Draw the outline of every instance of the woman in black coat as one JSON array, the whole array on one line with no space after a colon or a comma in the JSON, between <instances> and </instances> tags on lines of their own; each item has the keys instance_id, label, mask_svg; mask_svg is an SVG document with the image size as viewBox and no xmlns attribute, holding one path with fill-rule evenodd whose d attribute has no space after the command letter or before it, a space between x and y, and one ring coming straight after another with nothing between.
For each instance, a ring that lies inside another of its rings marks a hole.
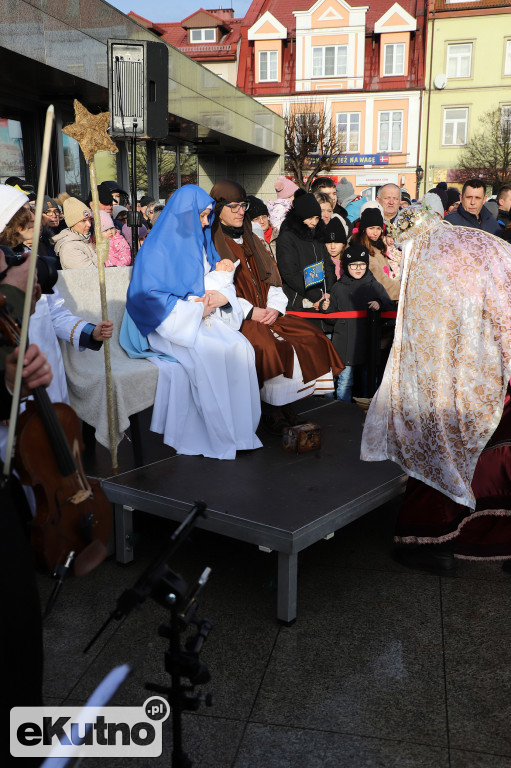
<instances>
[{"instance_id":1,"label":"woman in black coat","mask_svg":"<svg viewBox=\"0 0 511 768\"><path fill-rule=\"evenodd\" d=\"M321 213L320 205L312 192L296 197L282 224L276 243L276 258L283 285L283 289L288 299L288 310L302 311L306 309L312 309L328 293L336 280L335 269L323 243L317 237ZM320 265L315 269L306 269L316 264Z\"/></svg>"}]
</instances>

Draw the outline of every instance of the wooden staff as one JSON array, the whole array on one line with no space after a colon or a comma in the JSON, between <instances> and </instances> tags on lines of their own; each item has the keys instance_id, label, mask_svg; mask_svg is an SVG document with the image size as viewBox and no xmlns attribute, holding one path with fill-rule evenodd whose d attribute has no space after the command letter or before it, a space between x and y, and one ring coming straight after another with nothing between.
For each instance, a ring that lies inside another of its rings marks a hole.
<instances>
[{"instance_id":1,"label":"wooden staff","mask_svg":"<svg viewBox=\"0 0 511 768\"><path fill-rule=\"evenodd\" d=\"M102 235L98 189L95 164L93 159L89 164L92 199L92 204L95 226L95 232L101 307L103 321L108 321L108 314L105 276L105 262L108 258L109 252L109 240ZM110 339L106 337L103 341L106 385L107 411L110 450L113 474L117 474L118 470L117 443L117 420L114 404L111 359Z\"/></svg>"},{"instance_id":2,"label":"wooden staff","mask_svg":"<svg viewBox=\"0 0 511 768\"><path fill-rule=\"evenodd\" d=\"M47 176L48 165L54 116L54 108L52 104L47 108L43 140L41 166L38 184L33 236L26 290L18 355L11 409L3 473L5 477L9 477L12 460L14 456L17 419L21 393L23 366L27 345L29 323L32 305L33 290L35 283L36 267L42 219L42 213Z\"/></svg>"},{"instance_id":3,"label":"wooden staff","mask_svg":"<svg viewBox=\"0 0 511 768\"><path fill-rule=\"evenodd\" d=\"M108 320L108 316L104 264L108 257L109 245L108 240L102 236L96 173L94 158L96 152L102 150L117 152L117 147L112 141L107 132L110 116L108 112L93 115L79 102L75 99L74 103L75 115L75 123L64 128L63 132L77 140L87 163L89 167L95 227L101 307L103 320ZM113 388L111 368L110 339L104 339L104 352L107 404L110 449L113 474L117 474L118 469L117 456L117 421L113 398Z\"/></svg>"}]
</instances>

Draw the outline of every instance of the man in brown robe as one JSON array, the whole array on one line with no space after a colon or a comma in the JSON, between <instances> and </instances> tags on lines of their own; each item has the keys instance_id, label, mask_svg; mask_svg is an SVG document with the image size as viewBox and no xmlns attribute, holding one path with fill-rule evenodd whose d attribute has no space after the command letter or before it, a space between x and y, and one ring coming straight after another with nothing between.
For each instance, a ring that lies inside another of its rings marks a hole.
<instances>
[{"instance_id":1,"label":"man in brown robe","mask_svg":"<svg viewBox=\"0 0 511 768\"><path fill-rule=\"evenodd\" d=\"M245 313L245 319L240 330L254 347L257 371L263 404L263 419L270 430L278 433L283 427L296 422L296 415L289 404L313 394L325 394L334 391L333 379L344 367L332 344L323 333L306 320L285 316L287 301L276 264L257 237L253 235L249 217L245 216L247 196L245 190L234 181L222 181L214 185L210 193L216 202L213 230L214 245L221 258L239 261L234 279L236 292Z\"/></svg>"}]
</instances>

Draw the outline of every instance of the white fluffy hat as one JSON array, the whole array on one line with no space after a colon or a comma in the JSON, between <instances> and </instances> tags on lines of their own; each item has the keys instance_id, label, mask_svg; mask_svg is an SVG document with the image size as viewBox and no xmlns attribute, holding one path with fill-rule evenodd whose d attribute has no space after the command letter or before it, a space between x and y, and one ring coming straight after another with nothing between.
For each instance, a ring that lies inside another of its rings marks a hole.
<instances>
[{"instance_id":1,"label":"white fluffy hat","mask_svg":"<svg viewBox=\"0 0 511 768\"><path fill-rule=\"evenodd\" d=\"M10 220L19 209L29 201L27 195L15 188L8 185L0 184L0 233L4 230Z\"/></svg>"}]
</instances>

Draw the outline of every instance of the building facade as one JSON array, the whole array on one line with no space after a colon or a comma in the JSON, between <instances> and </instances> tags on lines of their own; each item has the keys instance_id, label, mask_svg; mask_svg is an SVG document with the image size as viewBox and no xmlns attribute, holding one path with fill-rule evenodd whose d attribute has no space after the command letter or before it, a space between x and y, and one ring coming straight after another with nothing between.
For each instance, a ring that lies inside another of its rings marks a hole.
<instances>
[{"instance_id":1,"label":"building facade","mask_svg":"<svg viewBox=\"0 0 511 768\"><path fill-rule=\"evenodd\" d=\"M266 106L283 116L293 111L321 108L342 137L341 154L337 165L328 174L336 180L345 175L359 192L390 181L407 188L413 198L416 192L416 170L420 160L419 141L424 89L425 2L361 2L342 0L292 0L253 0L242 27L238 70L238 86Z\"/></svg>"},{"instance_id":2,"label":"building facade","mask_svg":"<svg viewBox=\"0 0 511 768\"><path fill-rule=\"evenodd\" d=\"M162 40L162 32L151 25L142 25L101 0L90 0L86 3L59 3L50 5L22 0L6 0L2 5L2 22L0 26L0 62L2 69L0 88L0 182L11 176L19 176L33 184L37 183L45 113L49 103L55 106L56 123L49 167L48 192L55 195L62 191L84 198L89 188L88 172L78 144L62 132L62 127L74 121L73 100L78 99L93 113L108 111L107 39L135 41L142 40L159 41L168 48L168 72L162 74L168 95L168 134L159 141L148 139L137 143L139 192L161 199L183 182L196 182L208 190L218 178L234 174L255 192L268 177L274 178L280 173L283 150L284 124L277 115ZM115 178L129 190L129 142L120 138L118 154L97 153L98 179Z\"/></svg>"},{"instance_id":3,"label":"building facade","mask_svg":"<svg viewBox=\"0 0 511 768\"><path fill-rule=\"evenodd\" d=\"M358 191L372 195L379 185L391 181L408 189L413 198L416 193L416 170L420 160L419 140L425 82L426 0L393 2L378 0L372 3L340 0L253 0L243 19L234 19L232 12L220 9L198 10L179 23L155 25L163 36L180 50L232 82L235 73L237 87L282 117L293 111L321 110L342 137L339 161L328 174L337 181L345 175ZM262 191L273 195L269 179Z\"/></svg>"},{"instance_id":4,"label":"building facade","mask_svg":"<svg viewBox=\"0 0 511 768\"><path fill-rule=\"evenodd\" d=\"M128 16L158 35L168 43L200 63L232 85L237 86L237 71L238 51L241 32L242 19L235 19L233 9L223 9L205 10L201 8L180 22L155 24L131 11Z\"/></svg>"},{"instance_id":5,"label":"building facade","mask_svg":"<svg viewBox=\"0 0 511 768\"><path fill-rule=\"evenodd\" d=\"M422 132L422 146L421 163L425 170L424 191L442 181L455 186L461 186L460 174L456 170L461 150L472 137L484 129L481 119L488 112L500 107L504 118L511 119L511 4L502 0L432 0L430 5L428 41L426 59L426 91Z\"/></svg>"}]
</instances>

